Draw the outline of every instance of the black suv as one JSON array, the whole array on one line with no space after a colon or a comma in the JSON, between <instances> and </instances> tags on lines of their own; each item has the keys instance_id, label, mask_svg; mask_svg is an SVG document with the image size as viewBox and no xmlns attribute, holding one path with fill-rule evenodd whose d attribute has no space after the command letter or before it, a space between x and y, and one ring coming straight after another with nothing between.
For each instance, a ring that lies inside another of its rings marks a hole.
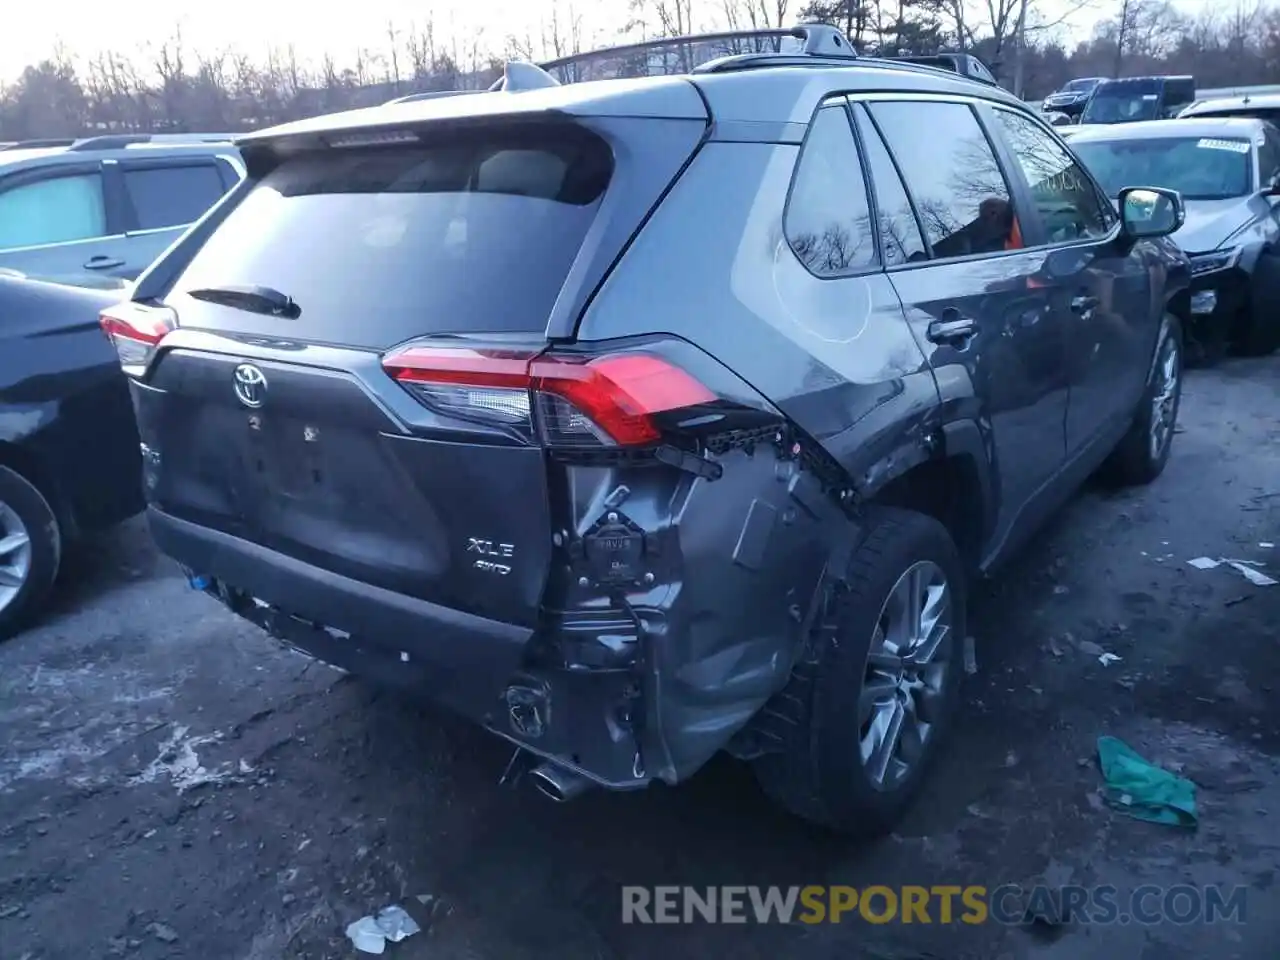
<instances>
[{"instance_id":1,"label":"black suv","mask_svg":"<svg viewBox=\"0 0 1280 960\"><path fill-rule=\"evenodd\" d=\"M721 749L750 760L767 790L800 815L847 831L884 831L904 807L947 729L961 680L968 581L1008 556L1104 462L1124 481L1150 482L1166 464L1180 393L1187 260L1166 238L1183 217L1177 193L1139 187L1120 196L1120 213L1033 110L999 89L946 70L854 56L837 31L807 26L768 35L799 40L799 52L742 53L666 76L562 84L532 64L509 64L503 88L296 122L239 140L249 179L140 279L132 301L101 317L131 380L144 452L150 524L159 546L187 569L193 584L304 652L449 705L516 745L545 793L564 800L592 784L620 790L687 780ZM628 50L617 72L671 60Z\"/></svg>"}]
</instances>

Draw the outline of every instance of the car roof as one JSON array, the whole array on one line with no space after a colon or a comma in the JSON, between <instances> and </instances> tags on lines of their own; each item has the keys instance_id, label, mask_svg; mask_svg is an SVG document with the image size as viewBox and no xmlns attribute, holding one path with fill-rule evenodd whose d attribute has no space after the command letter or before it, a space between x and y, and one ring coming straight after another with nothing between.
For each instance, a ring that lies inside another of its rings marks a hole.
<instances>
[{"instance_id":1,"label":"car roof","mask_svg":"<svg viewBox=\"0 0 1280 960\"><path fill-rule=\"evenodd\" d=\"M1157 82L1162 83L1174 81L1194 81L1194 77L1190 75L1150 75L1122 78L1104 78L1101 83L1108 86L1116 86L1146 84Z\"/></svg>"},{"instance_id":2,"label":"car roof","mask_svg":"<svg viewBox=\"0 0 1280 960\"><path fill-rule=\"evenodd\" d=\"M1242 137L1252 139L1253 134L1263 129L1264 121L1248 117L1207 117L1157 120L1110 124L1083 124L1072 136L1072 142L1156 139L1171 137Z\"/></svg>"},{"instance_id":3,"label":"car roof","mask_svg":"<svg viewBox=\"0 0 1280 960\"><path fill-rule=\"evenodd\" d=\"M1029 106L1003 89L939 68L861 57L837 64L823 57L804 62L781 53L773 66L765 56L750 57L750 66L645 78L597 80L515 91L501 90L396 102L291 122L240 137L235 143L244 147L285 138L350 133L439 121L460 121L508 116L646 117L675 119L807 123L821 98L839 93L880 92L929 93L984 98L1031 113Z\"/></svg>"},{"instance_id":4,"label":"car roof","mask_svg":"<svg viewBox=\"0 0 1280 960\"><path fill-rule=\"evenodd\" d=\"M78 142L80 148L72 149L70 145L24 148L20 146L0 150L0 172L12 172L16 169L103 159L136 159L140 157L165 157L189 155L217 155L234 157L236 153L231 134L220 139L212 140L163 140L125 144L107 141L107 146L101 149L94 148L91 137Z\"/></svg>"},{"instance_id":5,"label":"car roof","mask_svg":"<svg viewBox=\"0 0 1280 960\"><path fill-rule=\"evenodd\" d=\"M1196 101L1185 108L1183 112L1189 115L1220 110L1229 110L1246 109L1252 107L1280 107L1280 93L1261 93L1222 97L1218 97Z\"/></svg>"}]
</instances>

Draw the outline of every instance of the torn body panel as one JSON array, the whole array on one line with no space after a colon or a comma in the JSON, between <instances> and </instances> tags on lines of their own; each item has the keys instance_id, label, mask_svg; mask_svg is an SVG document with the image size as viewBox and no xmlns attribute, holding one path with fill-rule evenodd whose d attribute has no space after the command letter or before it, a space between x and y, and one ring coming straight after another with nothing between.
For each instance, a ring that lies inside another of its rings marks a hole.
<instances>
[{"instance_id":1,"label":"torn body panel","mask_svg":"<svg viewBox=\"0 0 1280 960\"><path fill-rule=\"evenodd\" d=\"M828 552L821 530L835 509L809 495L809 483L817 483L780 443L767 441L716 456L724 472L715 482L662 467L618 468L569 467L565 479L572 492L574 539L566 543L562 574L563 608L551 614L518 697L532 696L545 706L546 721L531 728L513 713L499 733L617 788L656 779L674 783L693 774L785 684L802 641L803 621Z\"/></svg>"}]
</instances>

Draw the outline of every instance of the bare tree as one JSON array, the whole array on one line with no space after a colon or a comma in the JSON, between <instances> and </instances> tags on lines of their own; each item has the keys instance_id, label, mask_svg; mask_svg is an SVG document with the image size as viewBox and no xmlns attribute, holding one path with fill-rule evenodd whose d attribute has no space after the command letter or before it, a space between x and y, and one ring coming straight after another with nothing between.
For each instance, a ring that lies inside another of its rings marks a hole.
<instances>
[{"instance_id":1,"label":"bare tree","mask_svg":"<svg viewBox=\"0 0 1280 960\"><path fill-rule=\"evenodd\" d=\"M176 129L183 125L187 88L185 64L185 51L181 30L179 26L170 37L162 41L153 49L152 66L160 81L158 95L163 126L167 129Z\"/></svg>"}]
</instances>

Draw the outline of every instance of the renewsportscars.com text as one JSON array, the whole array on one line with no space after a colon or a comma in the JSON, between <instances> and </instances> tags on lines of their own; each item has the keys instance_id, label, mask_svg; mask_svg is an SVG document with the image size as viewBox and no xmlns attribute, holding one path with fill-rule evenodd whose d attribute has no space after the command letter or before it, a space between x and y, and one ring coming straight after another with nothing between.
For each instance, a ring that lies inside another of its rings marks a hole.
<instances>
[{"instance_id":1,"label":"renewsportscars.com text","mask_svg":"<svg viewBox=\"0 0 1280 960\"><path fill-rule=\"evenodd\" d=\"M817 924L842 922L940 924L1023 924L1029 915L1056 918L1065 923L1094 924L1162 924L1245 923L1247 887L1144 886L1122 893L1116 886L1023 886L1008 884L995 887L948 885L855 888L851 886L723 886L717 887L625 886L621 889L623 923L658 924L703 923Z\"/></svg>"}]
</instances>

